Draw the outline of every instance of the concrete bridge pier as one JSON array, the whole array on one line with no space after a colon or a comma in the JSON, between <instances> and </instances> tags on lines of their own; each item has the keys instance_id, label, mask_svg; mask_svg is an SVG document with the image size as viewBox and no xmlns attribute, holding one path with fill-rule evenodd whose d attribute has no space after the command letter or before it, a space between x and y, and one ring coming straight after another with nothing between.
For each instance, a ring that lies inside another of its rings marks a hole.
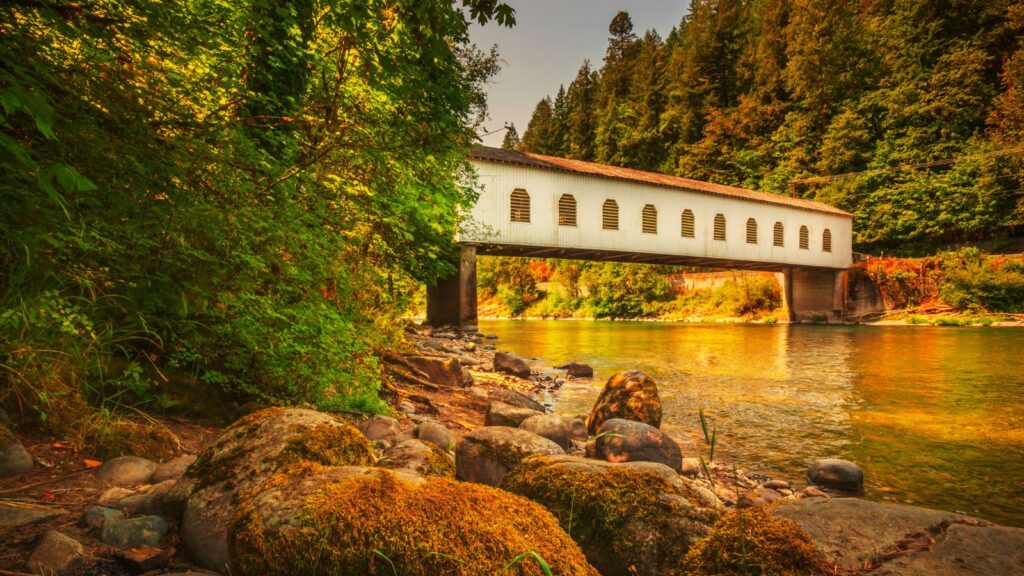
<instances>
[{"instance_id":1,"label":"concrete bridge pier","mask_svg":"<svg viewBox=\"0 0 1024 576\"><path fill-rule=\"evenodd\" d=\"M431 326L453 326L467 332L477 332L477 293L476 270L476 246L468 245L463 247L457 265L457 271L445 278L439 279L434 286L427 286L427 308L426 323Z\"/></svg>"},{"instance_id":2,"label":"concrete bridge pier","mask_svg":"<svg viewBox=\"0 0 1024 576\"><path fill-rule=\"evenodd\" d=\"M788 322L814 321L820 319L828 321L841 321L846 308L847 280L847 270L790 268L782 273L783 303L788 315Z\"/></svg>"}]
</instances>

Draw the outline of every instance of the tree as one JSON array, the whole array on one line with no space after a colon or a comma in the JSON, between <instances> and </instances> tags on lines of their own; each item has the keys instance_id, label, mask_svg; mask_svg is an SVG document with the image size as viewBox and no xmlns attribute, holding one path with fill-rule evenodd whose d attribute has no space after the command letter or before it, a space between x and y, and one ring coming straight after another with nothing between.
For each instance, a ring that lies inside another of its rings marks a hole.
<instances>
[{"instance_id":1,"label":"tree","mask_svg":"<svg viewBox=\"0 0 1024 576\"><path fill-rule=\"evenodd\" d=\"M558 128L550 97L546 97L537 103L521 142L521 146L524 151L548 155L558 154Z\"/></svg>"},{"instance_id":2,"label":"tree","mask_svg":"<svg viewBox=\"0 0 1024 576\"><path fill-rule=\"evenodd\" d=\"M591 68L589 61L585 60L567 91L568 125L566 156L582 160L591 160L594 156L595 124L595 117L597 110L597 93L599 89L599 73Z\"/></svg>"},{"instance_id":3,"label":"tree","mask_svg":"<svg viewBox=\"0 0 1024 576\"><path fill-rule=\"evenodd\" d=\"M505 136L504 135L501 147L508 150L514 150L519 148L520 144L520 139L514 123L507 125Z\"/></svg>"}]
</instances>

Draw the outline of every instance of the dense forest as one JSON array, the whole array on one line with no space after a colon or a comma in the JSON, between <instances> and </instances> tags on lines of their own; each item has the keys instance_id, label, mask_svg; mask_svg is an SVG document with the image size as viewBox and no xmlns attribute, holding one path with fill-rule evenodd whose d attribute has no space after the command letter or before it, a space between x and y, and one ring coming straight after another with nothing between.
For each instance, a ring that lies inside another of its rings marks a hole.
<instances>
[{"instance_id":1,"label":"dense forest","mask_svg":"<svg viewBox=\"0 0 1024 576\"><path fill-rule=\"evenodd\" d=\"M1016 0L934 0L849 2L838 0L692 0L689 14L664 39L651 30L638 37L627 12L612 19L606 55L600 69L585 61L574 78L554 96L540 100L520 141L511 131L505 145L536 153L593 161L821 200L855 213L855 248L863 252L918 254L959 243L983 242L999 250L1020 234L1024 223L1024 3ZM851 173L859 175L831 179L822 177Z\"/></svg>"},{"instance_id":2,"label":"dense forest","mask_svg":"<svg viewBox=\"0 0 1024 576\"><path fill-rule=\"evenodd\" d=\"M496 54L472 47L467 33L471 22L512 25L513 9L495 0L288 1L250 0L246 2L107 0L80 3L15 0L0 9L0 397L8 413L84 434L111 429L85 406L99 407L105 416L136 407L169 408L183 401L226 415L229 405L250 402L308 403L327 409L382 410L377 350L402 332L396 320L414 288L448 271L459 206L472 201L476 192L466 156L485 112L484 84L497 70Z\"/></svg>"}]
</instances>

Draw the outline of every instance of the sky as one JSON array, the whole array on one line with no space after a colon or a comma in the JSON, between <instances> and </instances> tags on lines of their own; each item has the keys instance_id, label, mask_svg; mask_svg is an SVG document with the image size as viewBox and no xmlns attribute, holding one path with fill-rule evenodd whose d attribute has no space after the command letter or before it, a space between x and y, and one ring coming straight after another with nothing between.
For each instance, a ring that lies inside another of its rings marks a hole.
<instances>
[{"instance_id":1,"label":"sky","mask_svg":"<svg viewBox=\"0 0 1024 576\"><path fill-rule=\"evenodd\" d=\"M516 11L516 26L508 28L492 23L482 27L474 24L471 31L472 41L485 50L496 43L502 60L502 70L488 88L490 120L483 125L490 131L501 128L505 123L515 124L521 137L525 131L536 103L545 96L554 96L560 84L568 86L585 59L589 59L595 68L600 68L608 41L608 26L615 14L622 9L630 13L638 37L652 27L664 38L688 11L689 0L506 0ZM500 146L505 131L482 137L485 145Z\"/></svg>"}]
</instances>

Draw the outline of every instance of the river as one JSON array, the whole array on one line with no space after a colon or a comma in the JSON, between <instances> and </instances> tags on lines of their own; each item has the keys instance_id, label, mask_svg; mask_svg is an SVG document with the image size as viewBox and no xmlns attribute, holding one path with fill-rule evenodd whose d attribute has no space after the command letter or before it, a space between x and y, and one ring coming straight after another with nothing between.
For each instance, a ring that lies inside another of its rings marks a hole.
<instances>
[{"instance_id":1,"label":"river","mask_svg":"<svg viewBox=\"0 0 1024 576\"><path fill-rule=\"evenodd\" d=\"M576 359L595 367L593 382L570 381L548 399L560 413L587 414L607 378L618 371L638 367L656 378L663 403L663 428L680 441L685 456L707 453L697 415L701 406L719 431L715 458L803 485L806 466L817 457L841 457L857 462L865 469L867 498L963 512L1007 525L1024 526L1024 329L910 326L866 327L840 326L654 323L590 321L480 321L481 332L498 335L497 346L554 365Z\"/></svg>"}]
</instances>

